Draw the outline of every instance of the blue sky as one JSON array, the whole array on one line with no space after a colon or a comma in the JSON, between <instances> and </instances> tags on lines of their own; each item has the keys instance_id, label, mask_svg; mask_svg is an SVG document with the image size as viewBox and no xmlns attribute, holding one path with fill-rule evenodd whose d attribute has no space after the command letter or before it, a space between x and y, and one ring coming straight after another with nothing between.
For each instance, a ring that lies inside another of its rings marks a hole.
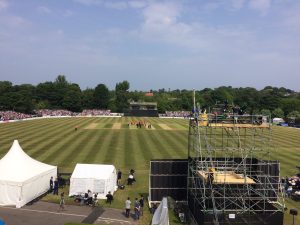
<instances>
[{"instance_id":1,"label":"blue sky","mask_svg":"<svg viewBox=\"0 0 300 225\"><path fill-rule=\"evenodd\" d=\"M53 81L57 75L64 74L69 81L80 84L81 88L94 87L100 83L106 84L110 89L114 88L116 83L125 80L130 82L131 90L144 90L164 88L179 89L194 89L212 88L220 86L246 87L248 86L260 89L268 85L289 88L300 92L300 1L296 0L187 0L183 1L127 0L61 0L57 1L43 0L0 0L0 80L9 80L15 84L26 83L36 84L40 82Z\"/></svg>"}]
</instances>

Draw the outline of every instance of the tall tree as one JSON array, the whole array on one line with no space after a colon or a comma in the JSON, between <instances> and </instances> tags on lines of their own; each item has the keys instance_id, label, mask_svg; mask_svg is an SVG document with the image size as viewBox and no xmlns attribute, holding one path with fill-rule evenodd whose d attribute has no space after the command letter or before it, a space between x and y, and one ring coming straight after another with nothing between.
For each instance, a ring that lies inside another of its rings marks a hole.
<instances>
[{"instance_id":1,"label":"tall tree","mask_svg":"<svg viewBox=\"0 0 300 225\"><path fill-rule=\"evenodd\" d=\"M93 104L95 108L102 109L107 109L108 107L109 101L110 99L109 90L106 86L105 84L98 84L95 89L94 93L93 94Z\"/></svg>"},{"instance_id":2,"label":"tall tree","mask_svg":"<svg viewBox=\"0 0 300 225\"><path fill-rule=\"evenodd\" d=\"M82 105L83 109L90 109L94 108L94 89L89 88L87 89L82 91Z\"/></svg>"},{"instance_id":3,"label":"tall tree","mask_svg":"<svg viewBox=\"0 0 300 225\"><path fill-rule=\"evenodd\" d=\"M54 88L56 93L55 98L56 96L56 107L59 108L63 107L63 100L66 92L67 92L69 84L66 79L65 75L58 75L54 83Z\"/></svg>"},{"instance_id":4,"label":"tall tree","mask_svg":"<svg viewBox=\"0 0 300 225\"><path fill-rule=\"evenodd\" d=\"M117 83L115 89L116 98L115 103L116 101L116 107L118 112L124 112L124 110L128 109L129 105L128 100L128 91L130 86L128 81L124 81L120 83Z\"/></svg>"},{"instance_id":5,"label":"tall tree","mask_svg":"<svg viewBox=\"0 0 300 225\"><path fill-rule=\"evenodd\" d=\"M80 112L82 109L81 92L80 87L76 84L73 84L69 85L64 95L62 104L63 108L67 109L74 112Z\"/></svg>"},{"instance_id":6,"label":"tall tree","mask_svg":"<svg viewBox=\"0 0 300 225\"><path fill-rule=\"evenodd\" d=\"M284 117L284 113L282 109L281 108L277 108L273 110L272 113L272 117L275 118L283 118Z\"/></svg>"}]
</instances>

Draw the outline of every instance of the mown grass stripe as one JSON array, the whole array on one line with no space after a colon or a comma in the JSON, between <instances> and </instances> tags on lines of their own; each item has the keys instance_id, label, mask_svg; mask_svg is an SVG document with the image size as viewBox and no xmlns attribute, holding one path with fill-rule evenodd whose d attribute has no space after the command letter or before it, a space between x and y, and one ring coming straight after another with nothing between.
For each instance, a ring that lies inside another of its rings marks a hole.
<instances>
[{"instance_id":1,"label":"mown grass stripe","mask_svg":"<svg viewBox=\"0 0 300 225\"><path fill-rule=\"evenodd\" d=\"M171 151L168 149L167 149L165 141L161 138L161 133L165 131L157 130L154 132L148 132L152 134L153 135L149 135L149 137L151 140L153 144L152 143L153 148L154 148L158 149L159 153L160 154L155 157L159 158L172 158L172 151ZM166 130L165 132L167 132Z\"/></svg>"},{"instance_id":2,"label":"mown grass stripe","mask_svg":"<svg viewBox=\"0 0 300 225\"><path fill-rule=\"evenodd\" d=\"M143 157L144 160L142 161L138 159L138 163L140 161L145 169L148 169L149 167L149 163L146 162L148 162L152 159L156 157L153 157L158 153L153 147L151 141L151 140L149 137L149 132L141 132L137 135L140 136L137 138L138 143L138 147L142 153Z\"/></svg>"},{"instance_id":3,"label":"mown grass stripe","mask_svg":"<svg viewBox=\"0 0 300 225\"><path fill-rule=\"evenodd\" d=\"M98 164L102 162L102 158L103 151L102 147L108 136L109 132L105 131L107 132L94 132L95 136L94 134L91 139L88 140L88 145L85 146L83 150L85 153L85 157L84 161L87 163L88 162L94 163L98 163ZM77 156L75 159L76 160Z\"/></svg>"},{"instance_id":4,"label":"mown grass stripe","mask_svg":"<svg viewBox=\"0 0 300 225\"><path fill-rule=\"evenodd\" d=\"M185 146L182 146L182 143L174 138L172 133L170 132L161 132L161 137L164 141L165 139L165 147L168 151L172 152L172 158L178 158L182 157L183 152L182 149L187 150ZM176 131L171 131L174 132ZM179 145L181 146L178 146Z\"/></svg>"},{"instance_id":5,"label":"mown grass stripe","mask_svg":"<svg viewBox=\"0 0 300 225\"><path fill-rule=\"evenodd\" d=\"M70 147L70 144L75 140L81 135L83 131L82 130L77 132L76 132L73 130L69 129L68 133L64 133L66 134L64 136L60 136L60 139L57 140L56 143L53 143L53 151L50 152L50 154L48 154L48 152L42 155L42 160L48 159L46 160L49 162L55 162L57 158L59 158L62 153L63 155L63 151L68 151ZM89 124L89 121L85 121L85 126L88 122Z\"/></svg>"}]
</instances>

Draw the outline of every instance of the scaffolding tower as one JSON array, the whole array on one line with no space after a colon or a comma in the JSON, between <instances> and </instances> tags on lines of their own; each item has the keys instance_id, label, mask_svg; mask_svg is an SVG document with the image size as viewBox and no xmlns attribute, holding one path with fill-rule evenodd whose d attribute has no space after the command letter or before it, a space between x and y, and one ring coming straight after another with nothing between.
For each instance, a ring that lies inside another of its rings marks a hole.
<instances>
[{"instance_id":1,"label":"scaffolding tower","mask_svg":"<svg viewBox=\"0 0 300 225\"><path fill-rule=\"evenodd\" d=\"M250 224L252 225L265 224L283 225L284 200L280 182L280 165L278 161L271 160L272 147L272 132L269 118L261 115L240 115L232 113L221 115L202 113L191 118L189 126L188 171L188 183L187 194L189 207L195 220L199 225L206 224L220 225L231 224Z\"/></svg>"}]
</instances>

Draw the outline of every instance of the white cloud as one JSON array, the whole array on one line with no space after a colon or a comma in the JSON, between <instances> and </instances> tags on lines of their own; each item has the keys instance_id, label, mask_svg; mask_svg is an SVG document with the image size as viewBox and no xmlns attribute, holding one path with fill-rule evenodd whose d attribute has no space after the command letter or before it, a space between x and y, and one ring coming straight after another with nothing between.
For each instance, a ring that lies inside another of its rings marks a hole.
<instances>
[{"instance_id":1,"label":"white cloud","mask_svg":"<svg viewBox=\"0 0 300 225\"><path fill-rule=\"evenodd\" d=\"M262 15L268 14L267 13L269 10L271 6L271 1L273 0L250 0L249 3L249 8L259 11Z\"/></svg>"},{"instance_id":2,"label":"white cloud","mask_svg":"<svg viewBox=\"0 0 300 225\"><path fill-rule=\"evenodd\" d=\"M284 10L282 13L283 18L282 19L280 22L280 25L284 26L284 27L289 29L293 31L300 31L300 4L296 5L292 8L288 10Z\"/></svg>"},{"instance_id":3,"label":"white cloud","mask_svg":"<svg viewBox=\"0 0 300 225\"><path fill-rule=\"evenodd\" d=\"M216 9L220 7L221 2L211 2L204 4L202 8L207 11L215 10Z\"/></svg>"},{"instance_id":4,"label":"white cloud","mask_svg":"<svg viewBox=\"0 0 300 225\"><path fill-rule=\"evenodd\" d=\"M129 1L128 4L130 7L135 8L144 8L147 4L147 2L142 0L131 0L133 1Z\"/></svg>"},{"instance_id":5,"label":"white cloud","mask_svg":"<svg viewBox=\"0 0 300 225\"><path fill-rule=\"evenodd\" d=\"M67 9L67 10L64 11L63 16L65 17L69 17L73 15L75 13L72 11Z\"/></svg>"},{"instance_id":6,"label":"white cloud","mask_svg":"<svg viewBox=\"0 0 300 225\"><path fill-rule=\"evenodd\" d=\"M244 4L245 4L245 0L231 0L231 4L233 9L235 10L239 10L239 9L243 8Z\"/></svg>"},{"instance_id":7,"label":"white cloud","mask_svg":"<svg viewBox=\"0 0 300 225\"><path fill-rule=\"evenodd\" d=\"M217 26L207 25L198 22L191 23L187 23L181 20L183 9L181 5L177 5L173 3L155 3L150 5L143 10L144 21L141 26L141 30L139 32L140 38L150 41L161 42L165 44L175 45L183 47L187 50L194 52L203 51L214 52L216 49L234 51L240 47L251 45L253 38L253 33L248 31L242 27L237 26L233 27L227 26Z\"/></svg>"},{"instance_id":8,"label":"white cloud","mask_svg":"<svg viewBox=\"0 0 300 225\"><path fill-rule=\"evenodd\" d=\"M42 14L48 14L52 13L52 10L47 7L43 6L39 6L37 9L38 12Z\"/></svg>"},{"instance_id":9,"label":"white cloud","mask_svg":"<svg viewBox=\"0 0 300 225\"><path fill-rule=\"evenodd\" d=\"M93 5L99 5L103 3L103 0L72 0L78 3L83 4L88 6Z\"/></svg>"},{"instance_id":10,"label":"white cloud","mask_svg":"<svg viewBox=\"0 0 300 225\"><path fill-rule=\"evenodd\" d=\"M0 24L2 27L11 28L9 29L21 28L25 28L31 25L31 23L29 21L22 17L13 15L8 15L0 17Z\"/></svg>"},{"instance_id":11,"label":"white cloud","mask_svg":"<svg viewBox=\"0 0 300 225\"><path fill-rule=\"evenodd\" d=\"M0 11L6 9L8 7L8 3L7 0L0 0Z\"/></svg>"},{"instance_id":12,"label":"white cloud","mask_svg":"<svg viewBox=\"0 0 300 225\"><path fill-rule=\"evenodd\" d=\"M145 20L146 25L151 26L160 26L169 25L173 24L177 22L177 17L181 16L180 15L180 7L181 6L170 3L155 3L146 8L143 12L143 13Z\"/></svg>"},{"instance_id":13,"label":"white cloud","mask_svg":"<svg viewBox=\"0 0 300 225\"><path fill-rule=\"evenodd\" d=\"M106 1L104 4L105 7L114 9L121 10L128 8L128 6L126 2L122 1Z\"/></svg>"},{"instance_id":14,"label":"white cloud","mask_svg":"<svg viewBox=\"0 0 300 225\"><path fill-rule=\"evenodd\" d=\"M148 5L150 0L118 0L120 1L112 0L72 0L75 2L88 6L94 5L101 6L105 6L103 7L119 10L123 10L129 8L139 9L143 8Z\"/></svg>"}]
</instances>

